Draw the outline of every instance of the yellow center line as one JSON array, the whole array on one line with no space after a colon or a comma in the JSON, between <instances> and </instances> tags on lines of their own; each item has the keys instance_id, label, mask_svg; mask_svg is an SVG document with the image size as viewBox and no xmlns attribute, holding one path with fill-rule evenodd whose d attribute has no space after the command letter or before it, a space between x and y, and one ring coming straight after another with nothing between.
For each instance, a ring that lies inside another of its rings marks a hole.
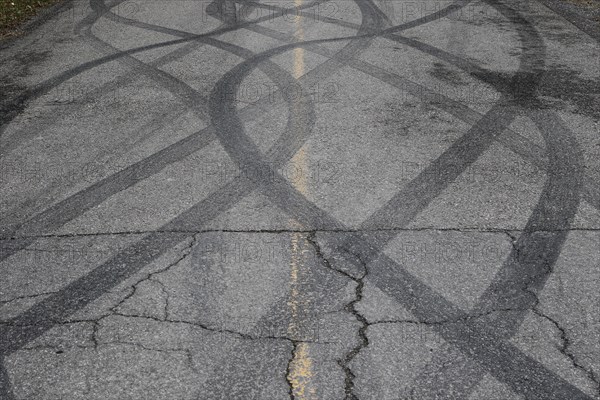
<instances>
[{"instance_id":1,"label":"yellow center line","mask_svg":"<svg viewBox=\"0 0 600 400\"><path fill-rule=\"evenodd\" d=\"M309 321L305 321L307 316L310 317L310 299L307 294L302 294L301 287L302 276L308 273L304 260L304 256L309 250L306 234L294 233L291 239L291 254L290 265L291 269L290 282L290 299L289 304L291 315L291 321L287 332L293 337L299 332L302 325L312 325ZM310 351L308 343L299 343L294 354L294 358L290 365L290 373L288 377L295 398L299 400L317 400L316 388L314 382L313 360L310 356ZM308 157L304 147L290 160L294 171L292 175L292 185L301 193L306 196L308 192L308 183L307 179ZM296 80L305 74L304 48L295 48L293 52L293 75ZM300 16L296 16L294 20L295 38L303 41L304 35ZM292 228L299 229L303 227L297 221L290 221ZM296 102L301 100L301 96L297 96L293 106L298 112L301 106ZM300 8L303 0L295 0L295 6Z\"/></svg>"}]
</instances>

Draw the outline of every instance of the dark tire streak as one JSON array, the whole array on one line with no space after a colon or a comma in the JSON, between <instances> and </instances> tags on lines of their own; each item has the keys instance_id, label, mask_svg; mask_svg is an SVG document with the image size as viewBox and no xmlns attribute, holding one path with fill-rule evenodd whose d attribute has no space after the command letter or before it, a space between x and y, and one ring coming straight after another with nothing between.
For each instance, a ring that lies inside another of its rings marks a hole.
<instances>
[{"instance_id":1,"label":"dark tire streak","mask_svg":"<svg viewBox=\"0 0 600 400\"><path fill-rule=\"evenodd\" d=\"M529 399L533 393L549 398L588 398L585 394L561 379L557 379L542 366L513 347L503 342L497 343L498 337L490 332L485 332L476 326L448 324L438 330L449 341L484 365L494 376L507 383L517 392L526 394ZM261 153L246 135L242 123L237 118L233 105L226 106L214 100L225 87L238 86L246 75L252 71L252 66L241 64L226 74L216 86L211 97L210 112L222 145L241 167L268 168L268 164L262 161ZM396 210L409 204L408 211L403 212L405 224L428 204L446 186L459 175L457 170L456 175L444 180L435 180L433 187L428 187L430 181L423 182L411 181L416 184L402 196L397 196L373 216L365 226L378 225L390 218ZM515 90L511 94L517 104L529 99L537 86L538 77L535 73L543 64L543 47L532 47L537 51L522 60L521 71L528 70L516 74L513 80ZM295 210L310 209L311 205L281 177L277 176L275 182L255 181L263 187L262 192L281 207L294 210L291 215L298 215ZM443 165L462 161L464 168L477 159L491 144L493 136L474 144L472 140L460 140L458 146L451 146L465 151L447 151L436 161ZM559 236L557 241L544 241L536 246L524 240L537 263L533 269L548 262L553 263L558 255L564 238ZM491 118L482 124L493 135L505 129L516 116L515 109L507 113L503 105L497 106L482 119ZM548 198L552 202L565 200L559 196L551 196L556 183L551 178L530 222L534 226L538 223L536 219L547 220L546 209L559 209L554 203L548 208ZM366 256L363 252L358 258L365 263L377 255L371 252ZM551 259L545 261L543 252L554 245L557 251L548 253ZM417 317L425 319L432 313L418 310ZM354 250L360 244L345 242L344 247ZM577 200L567 212L575 213L578 203L578 196ZM532 38L522 35L523 42L529 42ZM527 375L532 372L536 379L532 381ZM509 15L522 22L518 15ZM288 189L283 192L279 189L280 185ZM467 154L468 160L458 156ZM311 210L309 219L316 214ZM288 51L289 45L280 48ZM498 368L497 359L503 364ZM293 44L294 48L303 44ZM322 220L326 215L318 215ZM502 118L504 123L497 123Z\"/></svg>"},{"instance_id":2,"label":"dark tire streak","mask_svg":"<svg viewBox=\"0 0 600 400\"><path fill-rule=\"evenodd\" d=\"M543 288L559 255L572 221L578 208L583 176L580 152L576 141L567 129L559 129L562 125L557 117L548 112L533 112L533 118L542 133L547 144L548 158L548 180L523 234L519 238L513 251L475 307L474 313L484 313L496 309L522 309L517 313L511 313L501 326L496 322L500 338L507 340L515 334L523 321L527 311L536 305L538 292ZM452 394L454 398L467 398L478 382L483 378L484 374L473 361L462 364L456 364L452 374L445 373L456 380L445 380L434 389L431 384L431 376L424 371L415 382L414 389L417 395L427 397ZM518 28L525 49L536 49L542 54L544 46L541 38L527 21L508 7L500 5L493 5ZM531 102L535 95L537 84L528 86L529 93L516 92L518 101ZM437 353L433 363L436 369L451 353ZM566 398L566 393L550 392L540 398ZM539 398L535 391L526 393L526 398ZM541 68L539 56L537 60L533 60L536 69ZM521 386L525 389L529 388L530 382L525 380ZM544 118L555 123L549 124L543 122ZM468 379L462 379L468 370ZM529 29L521 29L523 24ZM554 231L548 233L538 231Z\"/></svg>"},{"instance_id":3,"label":"dark tire streak","mask_svg":"<svg viewBox=\"0 0 600 400\"><path fill-rule=\"evenodd\" d=\"M6 355L50 329L54 324L90 302L187 237L188 234L163 235L156 233L144 238L86 276L69 285L59 293L39 303L12 321L14 325L2 330L1 343L10 345L2 354ZM558 392L564 398L584 399L588 397L511 345L499 339L489 327L472 324L445 324L439 328L442 335L449 341L484 365L494 376L510 385L515 391L528 394L531 389L547 397ZM274 181L248 181L238 177L233 182L173 220L160 230L168 230L189 226L197 230L197 223L204 223L234 204L257 187L276 204L304 223L317 227L325 221L330 226L343 228L342 224L308 201L277 174ZM365 258L374 264L384 262L384 267L373 272L371 279L383 290L400 300L416 316L425 321L433 317L453 317L463 314L457 308L374 249L380 248L391 239L391 235L374 236L378 243L373 249L373 240L361 234L344 243L340 249L349 248L354 252L358 249ZM217 128L215 133L229 154L243 167L272 168L250 139L243 132L243 125L234 108L214 100L226 84L239 85L247 74L274 55L299 47L308 47L312 44L346 39L335 38L308 42L279 47L253 57L234 68L216 85L211 97L209 112ZM493 107L469 132L487 131L487 136L474 144L466 140L468 133L435 162L442 164L459 161L464 168L478 158L500 132L509 125L516 112L514 106L503 102ZM562 194L558 188L579 171L575 162L573 170L550 158L548 183L530 221L533 226L539 226L534 222L547 217L548 212L563 223L570 224L572 211L577 209L577 193L565 200L570 207L562 214L551 214L557 209L554 203ZM411 182L421 195L400 194L370 218L365 227L387 219L405 206L408 195L410 207L396 218L400 221L409 221L461 173L457 172L455 177L430 183L415 181ZM524 244L536 244L530 250L535 257L549 245L555 250L550 256L558 255L565 236L557 233L550 239L523 239ZM282 163L295 152L302 140L288 142L289 135L283 135L280 145L273 147L268 154ZM529 83L530 88L535 87L532 74L518 74L513 78L518 83ZM549 148L573 143L562 143L550 133L547 137ZM526 67L540 67L534 56ZM310 128L302 125L303 137L310 133ZM354 39L367 39L375 35L357 35ZM299 120L292 109L289 121ZM522 382L533 372L535 380ZM519 99L529 93L515 93ZM395 27L382 32L394 32L399 28ZM332 62L329 71L334 71L336 63ZM535 286L543 286L543 282L535 282ZM491 361L500 360L501 366Z\"/></svg>"},{"instance_id":4,"label":"dark tire streak","mask_svg":"<svg viewBox=\"0 0 600 400\"><path fill-rule=\"evenodd\" d=\"M497 310L513 310L505 314L502 321L484 321L489 329L493 329L498 340L507 340L516 334L528 311L538 303L537 294L541 291L553 268L568 234L568 230L578 208L583 172L579 147L571 133L565 129L555 115L549 112L534 112L533 118L547 142L550 162L547 182L536 206L522 234L518 239L513 250L485 292L479 299L473 310L473 314L480 315ZM452 394L452 398L468 398L470 393L485 374L473 359L464 363L455 364L445 369L444 375L454 378L454 381L447 379L436 383L435 388L431 384L431 371L423 371L415 381L414 386L415 395L427 398ZM444 360L448 360L453 349L447 349L436 354L432 363L433 371L437 370ZM557 392L553 397L551 392L543 397L536 397L535 392L526 394L526 398L560 399L569 398L566 393ZM528 380L522 383L522 387L527 387L532 383ZM540 120L552 121L553 126Z\"/></svg>"},{"instance_id":5,"label":"dark tire streak","mask_svg":"<svg viewBox=\"0 0 600 400\"><path fill-rule=\"evenodd\" d=\"M138 271L153 260L188 237L188 233L164 235L159 233L153 233L116 255L111 260L96 268L89 274L69 284L58 293L35 305L0 328L0 342L3 346L1 355L6 356L19 349L27 343L45 333L55 325L103 294L117 284ZM215 192L207 198L165 225L161 230L185 230L187 225L195 229L237 203L254 189L254 183L238 177L229 184ZM136 170L130 166L117 174L122 180L104 180L94 186L103 192L102 182L113 190L132 182L131 175ZM170 147L144 160L145 167L156 167L174 146ZM80 193L82 200L89 202L98 201L87 192ZM11 395L8 386L4 384L0 390L1 394ZM194 135L177 143L201 139L202 137ZM50 214L49 217L63 219L64 215ZM190 149L184 143L177 151ZM312 70L307 76L315 75L319 71ZM352 45L352 42L341 50L342 51ZM327 72L334 72L330 67ZM146 173L149 168L143 168ZM308 103L303 101L304 106ZM360 50L360 45L356 50Z\"/></svg>"},{"instance_id":6,"label":"dark tire streak","mask_svg":"<svg viewBox=\"0 0 600 400\"><path fill-rule=\"evenodd\" d=\"M164 167L182 159L209 144L213 139L198 136L214 134L213 126L209 126L132 165L96 183L37 215L20 226L14 227L8 237L33 235L40 232L49 232L56 229L90 209L98 205L112 195L129 187L140 181L160 172ZM0 261L9 257L32 243L34 239L19 239L12 242L10 247L0 253ZM249 118L248 114L258 115L256 108L261 106L265 99L243 109L244 119ZM199 36L171 29L168 33L195 38ZM450 10L441 10L437 13L438 17L450 13ZM334 53L327 53L339 63L341 58ZM93 15L87 18L85 23L89 24L95 20ZM344 57L345 62L358 62L350 57ZM420 21L424 23L430 21L431 17L425 17ZM244 23L243 27L251 27L254 25ZM285 158L284 153L279 153L279 158ZM327 62L330 66L335 65L334 62ZM407 27L415 26L412 21ZM403 25L393 29L399 30ZM314 75L308 73L307 78ZM313 4L319 4L323 2L314 2ZM144 28L150 28L145 24ZM317 82L317 78L311 82Z\"/></svg>"},{"instance_id":7,"label":"dark tire streak","mask_svg":"<svg viewBox=\"0 0 600 400\"><path fill-rule=\"evenodd\" d=\"M474 124L482 115L462 104L443 95L431 91L425 87L359 59L352 59L349 63L350 67L369 75L422 99L431 99L432 105L454 116L467 123ZM510 77L497 73L493 74L470 61L462 58L430 45L413 39L395 34L387 34L382 37L414 48L444 61L468 73L502 93L510 93L512 89ZM501 144L535 166L538 170L543 171L547 170L548 162L542 148L528 139L507 128L495 139ZM600 210L600 188L590 176L584 176L585 183L582 194L583 198L593 207ZM258 25L247 28L273 38L290 42L289 36ZM317 45L310 45L307 49L313 52L330 58L334 57L328 48ZM347 27L356 27L356 24L331 18L322 18L325 22ZM298 13L308 18L315 18L314 14L303 12ZM257 5L261 3L251 3Z\"/></svg>"},{"instance_id":8,"label":"dark tire streak","mask_svg":"<svg viewBox=\"0 0 600 400\"><path fill-rule=\"evenodd\" d=\"M536 0L540 3L562 17L566 20L598 42L600 42L600 25L597 23L582 17L569 9L563 2L555 0Z\"/></svg>"},{"instance_id":9,"label":"dark tire streak","mask_svg":"<svg viewBox=\"0 0 600 400\"><path fill-rule=\"evenodd\" d=\"M184 149L182 157L174 159L176 161L190 154L190 142L197 142L196 135L213 133L210 127L180 141L141 161L101 181L61 202L49 209L37 215L20 227L12 227L9 237L18 236L19 230L26 235L30 232L47 232L57 228L89 209L99 204L111 195L127 188L139 181L159 172L162 168L156 166L162 161L163 167L175 161L167 161L163 157L173 152L177 147ZM79 30L89 26L99 17L111 13L96 0L94 6L96 12L88 17L79 25ZM21 249L32 243L33 239L21 239L11 243L11 247L0 253L0 261L14 254ZM204 35L194 35L162 27L161 32L189 38L197 38ZM409 23L393 28L395 31L415 26L415 20ZM436 19L456 9L450 8L436 12ZM127 22L143 28L148 28L151 26L128 19ZM417 21L424 23L432 20L431 15ZM124 183L123 179L135 172L135 180L127 179ZM205 146L211 141L203 140L197 150ZM326 63L331 67L335 68L335 61L330 60ZM51 87L51 85L45 89L40 89L38 95L42 94ZM251 27L254 25L244 23L244 27ZM133 59L134 66L139 65L137 60ZM144 70L151 75L155 72L150 70ZM281 158L287 158L283 153L279 153ZM310 4L319 4L323 1L317 1ZM344 57L346 63L351 57ZM155 167L148 171L148 165ZM127 54L122 54L123 57L131 57ZM75 213L75 209L79 209L79 214ZM377 9L379 18L382 18L380 13ZM51 217L52 221L46 221ZM281 10L280 14L286 11ZM40 87L44 87L43 83Z\"/></svg>"},{"instance_id":10,"label":"dark tire streak","mask_svg":"<svg viewBox=\"0 0 600 400\"><path fill-rule=\"evenodd\" d=\"M0 394L3 400L14 400L15 398L13 391L12 392L10 377L7 370L5 366L5 362L4 357L0 357Z\"/></svg>"},{"instance_id":11,"label":"dark tire streak","mask_svg":"<svg viewBox=\"0 0 600 400\"><path fill-rule=\"evenodd\" d=\"M134 185L139 182L159 172L167 166L182 159L203 148L215 140L214 128L209 126L126 168L102 180L66 199L30 219L20 226L13 227L10 236L28 235L43 232L50 232L60 227L101 203L111 196ZM170 78L171 81L177 81L177 88L173 89L165 82L167 89L174 90L184 104L191 109L195 109L197 104L205 103L204 99L198 96L196 91L175 78ZM268 62L262 67L267 75L275 78L275 82L281 89L289 86L294 80L290 77L286 77L286 73L274 63ZM246 58L251 57L253 53L234 45L210 38L206 38L203 42ZM4 249L0 254L0 261L4 260L32 243L34 239L19 239L10 243L10 247ZM261 115L261 106L268 102L268 98L263 99L244 109L244 116L251 120ZM143 72L148 74L152 78L158 77L159 83L164 72L160 71L156 74L154 70L143 63ZM147 24L140 23L115 16L120 22L130 22L136 26L148 28ZM189 37L189 34L173 30L168 31L173 35ZM133 66L138 67L141 62L132 59ZM108 45L99 43L105 49L115 49ZM103 11L109 16L113 13Z\"/></svg>"}]
</instances>

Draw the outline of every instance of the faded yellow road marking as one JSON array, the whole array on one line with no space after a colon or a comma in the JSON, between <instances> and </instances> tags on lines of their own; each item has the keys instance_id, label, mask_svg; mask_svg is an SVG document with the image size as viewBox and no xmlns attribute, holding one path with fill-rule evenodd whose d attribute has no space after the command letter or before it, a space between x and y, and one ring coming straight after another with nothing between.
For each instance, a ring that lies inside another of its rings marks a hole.
<instances>
[{"instance_id":1,"label":"faded yellow road marking","mask_svg":"<svg viewBox=\"0 0 600 400\"><path fill-rule=\"evenodd\" d=\"M288 328L288 333L293 337L302 331L301 326L312 325L310 321L306 321L306 317L310 317L310 306L311 300L308 294L302 293L301 288L302 276L310 273L305 266L305 255L309 250L309 245L305 234L299 233L293 233L291 240L291 254L290 299L289 304L291 315L291 322ZM314 381L314 364L310 354L310 349L308 343L299 343L294 354L294 358L291 363L288 379L292 387L294 398L300 400L318 400L317 393ZM291 164L294 168L295 172L292 177L292 185L303 195L308 195L308 183L307 179L308 159L306 151L303 146L291 160ZM299 79L305 72L304 49L298 47L293 50L293 77ZM296 16L294 20L295 36L299 41L304 39L303 29L300 16ZM303 226L292 219L291 224L293 229L299 229ZM300 7L303 0L295 0L295 6ZM299 110L299 105L295 102L294 107ZM301 96L297 96L296 101L301 100Z\"/></svg>"}]
</instances>

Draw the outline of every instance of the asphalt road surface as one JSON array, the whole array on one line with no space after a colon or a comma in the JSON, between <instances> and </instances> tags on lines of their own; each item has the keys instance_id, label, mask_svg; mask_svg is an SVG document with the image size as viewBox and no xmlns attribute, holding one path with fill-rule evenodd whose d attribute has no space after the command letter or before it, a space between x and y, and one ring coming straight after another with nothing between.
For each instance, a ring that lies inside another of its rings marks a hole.
<instances>
[{"instance_id":1,"label":"asphalt road surface","mask_svg":"<svg viewBox=\"0 0 600 400\"><path fill-rule=\"evenodd\" d=\"M291 1L77 0L57 5L28 27L24 36L1 44L0 210L0 399L231 400L600 399L600 4L592 2L584 8L557 0L515 1L295 0Z\"/></svg>"}]
</instances>

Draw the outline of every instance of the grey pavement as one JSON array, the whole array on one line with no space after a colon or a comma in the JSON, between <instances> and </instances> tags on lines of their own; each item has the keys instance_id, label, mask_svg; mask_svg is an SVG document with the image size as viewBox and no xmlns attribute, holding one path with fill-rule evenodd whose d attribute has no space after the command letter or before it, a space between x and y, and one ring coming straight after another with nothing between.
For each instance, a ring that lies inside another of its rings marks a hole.
<instances>
[{"instance_id":1,"label":"grey pavement","mask_svg":"<svg viewBox=\"0 0 600 400\"><path fill-rule=\"evenodd\" d=\"M425 400L600 399L600 4L595 0L459 0L455 1L355 0L169 0L72 0L56 5L24 29L22 36L0 43L0 278L0 399L231 400Z\"/></svg>"}]
</instances>

